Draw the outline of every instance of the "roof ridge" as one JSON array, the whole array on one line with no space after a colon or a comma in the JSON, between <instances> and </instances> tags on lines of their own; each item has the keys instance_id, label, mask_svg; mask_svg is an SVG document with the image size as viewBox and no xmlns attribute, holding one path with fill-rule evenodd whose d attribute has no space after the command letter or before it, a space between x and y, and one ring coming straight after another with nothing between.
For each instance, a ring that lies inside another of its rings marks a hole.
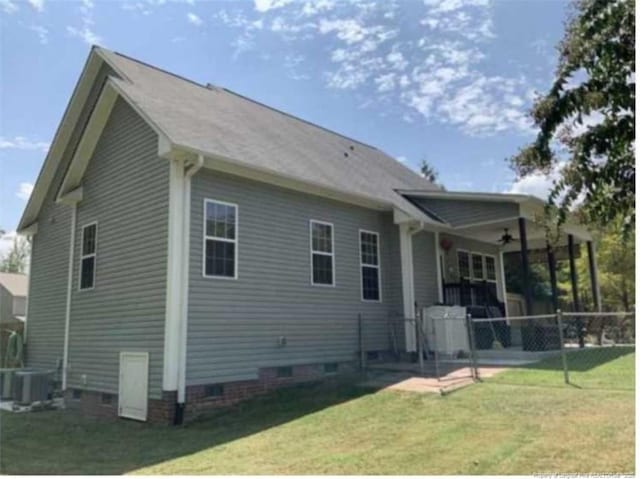
<instances>
[{"instance_id":1,"label":"roof ridge","mask_svg":"<svg viewBox=\"0 0 640 479\"><path fill-rule=\"evenodd\" d=\"M148 63L125 54L98 46L94 47L114 54L147 67L174 77L210 91L215 91L208 86L211 85L235 96L294 119L323 130L327 132L377 151L382 151L372 145L348 136L331 129L292 114L249 97L234 91L228 88L215 85L209 83L205 85L183 76Z\"/></svg>"},{"instance_id":2,"label":"roof ridge","mask_svg":"<svg viewBox=\"0 0 640 479\"><path fill-rule=\"evenodd\" d=\"M162 73L167 74L176 78L187 82L204 89L211 91L211 89L204 85L196 81L175 73L170 71L151 64L138 59L116 51L106 49L102 47L96 47L96 48L112 53L121 57L157 71Z\"/></svg>"}]
</instances>

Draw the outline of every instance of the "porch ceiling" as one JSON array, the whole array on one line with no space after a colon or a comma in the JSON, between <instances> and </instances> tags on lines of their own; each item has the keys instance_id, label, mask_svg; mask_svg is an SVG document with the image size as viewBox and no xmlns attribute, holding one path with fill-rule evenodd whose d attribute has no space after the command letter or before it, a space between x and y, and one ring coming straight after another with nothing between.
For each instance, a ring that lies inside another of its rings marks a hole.
<instances>
[{"instance_id":1,"label":"porch ceiling","mask_svg":"<svg viewBox=\"0 0 640 479\"><path fill-rule=\"evenodd\" d=\"M499 240L507 229L514 240L502 248L504 252L520 251L520 235L518 222L517 218L494 221L488 224L454 228L453 234L500 246ZM529 219L525 219L527 234L528 249L532 250L546 248L546 236L544 228L535 222ZM590 239L588 233L578 226L567 223L554 246L561 247L567 246L568 242L568 234L574 234L576 244L582 243Z\"/></svg>"}]
</instances>

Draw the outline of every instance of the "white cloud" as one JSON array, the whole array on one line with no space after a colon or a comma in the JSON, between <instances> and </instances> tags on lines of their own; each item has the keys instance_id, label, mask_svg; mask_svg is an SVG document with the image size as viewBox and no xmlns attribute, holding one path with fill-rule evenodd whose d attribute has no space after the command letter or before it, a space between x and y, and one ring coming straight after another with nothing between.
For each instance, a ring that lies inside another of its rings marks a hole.
<instances>
[{"instance_id":1,"label":"white cloud","mask_svg":"<svg viewBox=\"0 0 640 479\"><path fill-rule=\"evenodd\" d=\"M267 12L267 11L281 8L292 2L294 0L254 0L254 6L257 11L262 12Z\"/></svg>"},{"instance_id":2,"label":"white cloud","mask_svg":"<svg viewBox=\"0 0 640 479\"><path fill-rule=\"evenodd\" d=\"M546 200L553 185L554 180L552 176L539 173L537 173L519 179L514 182L509 189L504 192L508 193L532 195L540 198Z\"/></svg>"},{"instance_id":3,"label":"white cloud","mask_svg":"<svg viewBox=\"0 0 640 479\"><path fill-rule=\"evenodd\" d=\"M26 182L22 182L19 186L17 193L16 192L17 197L23 200L27 201L31 195L32 191L33 191L34 185L31 183Z\"/></svg>"},{"instance_id":4,"label":"white cloud","mask_svg":"<svg viewBox=\"0 0 640 479\"><path fill-rule=\"evenodd\" d=\"M21 136L16 136L13 138L8 138L0 137L0 150L5 149L28 150L40 150L47 153L49 147L49 143L41 141L33 141Z\"/></svg>"},{"instance_id":5,"label":"white cloud","mask_svg":"<svg viewBox=\"0 0 640 479\"><path fill-rule=\"evenodd\" d=\"M194 25L199 26L203 24L203 20L197 15L191 12L187 13L187 18L188 22Z\"/></svg>"},{"instance_id":6,"label":"white cloud","mask_svg":"<svg viewBox=\"0 0 640 479\"><path fill-rule=\"evenodd\" d=\"M380 108L380 114L396 114L405 121L414 122L421 118L426 121L449 124L472 136L491 135L507 131L531 134L531 123L526 112L532 100L533 85L527 74L507 75L484 53L490 50L484 47L496 40L493 28L493 6L489 0L424 0L421 13L418 8L409 15L398 15L401 2L393 0L378 2L367 0L340 2L332 0L255 0L254 12L238 9L234 14L222 10L214 16L227 26L240 32L233 42L236 57L243 52L256 49L266 35L275 35L287 44L285 52L279 55L281 62L286 55L306 54L305 63L296 63L296 71L306 68L304 76L321 76L328 88L354 91L363 98L358 102L368 108ZM328 67L317 54L307 54L314 47L305 41L322 37L322 53L327 55ZM292 77L290 66L285 72Z\"/></svg>"},{"instance_id":7,"label":"white cloud","mask_svg":"<svg viewBox=\"0 0 640 479\"><path fill-rule=\"evenodd\" d=\"M0 9L1 7L5 14L12 14L18 11L18 7L15 3L10 0L0 0Z\"/></svg>"},{"instance_id":8,"label":"white cloud","mask_svg":"<svg viewBox=\"0 0 640 479\"><path fill-rule=\"evenodd\" d=\"M28 0L28 2L33 9L40 13L44 10L44 0Z\"/></svg>"},{"instance_id":9,"label":"white cloud","mask_svg":"<svg viewBox=\"0 0 640 479\"><path fill-rule=\"evenodd\" d=\"M103 38L95 32L93 28L95 23L93 19L93 10L95 6L92 0L81 0L80 4L81 22L81 27L71 26L66 27L67 32L70 36L78 38L90 45L101 44L103 43Z\"/></svg>"},{"instance_id":10,"label":"white cloud","mask_svg":"<svg viewBox=\"0 0 640 479\"><path fill-rule=\"evenodd\" d=\"M102 38L96 33L92 29L85 25L84 27L78 28L70 26L67 26L67 31L71 36L80 38L86 43L90 45L100 44L102 42Z\"/></svg>"},{"instance_id":11,"label":"white cloud","mask_svg":"<svg viewBox=\"0 0 640 479\"><path fill-rule=\"evenodd\" d=\"M48 33L49 33L48 29L43 26L39 25L32 25L32 26L28 28L33 31L38 35L40 43L44 45L48 43Z\"/></svg>"}]
</instances>

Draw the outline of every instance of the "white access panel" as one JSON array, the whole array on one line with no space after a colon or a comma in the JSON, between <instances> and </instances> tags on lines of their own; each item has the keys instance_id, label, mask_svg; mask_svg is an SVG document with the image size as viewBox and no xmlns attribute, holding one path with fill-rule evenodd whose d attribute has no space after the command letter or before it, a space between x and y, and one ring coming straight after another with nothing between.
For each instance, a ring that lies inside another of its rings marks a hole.
<instances>
[{"instance_id":1,"label":"white access panel","mask_svg":"<svg viewBox=\"0 0 640 479\"><path fill-rule=\"evenodd\" d=\"M146 421L147 417L148 397L148 386L149 354L146 352L120 352L120 359L119 390L119 401L118 410L119 416L142 421Z\"/></svg>"}]
</instances>

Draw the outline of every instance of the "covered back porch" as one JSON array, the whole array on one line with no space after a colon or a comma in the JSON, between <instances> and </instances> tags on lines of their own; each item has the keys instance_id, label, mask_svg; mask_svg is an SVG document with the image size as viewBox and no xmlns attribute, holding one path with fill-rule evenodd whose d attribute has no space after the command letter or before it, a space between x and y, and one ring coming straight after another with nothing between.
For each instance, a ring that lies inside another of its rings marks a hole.
<instances>
[{"instance_id":1,"label":"covered back porch","mask_svg":"<svg viewBox=\"0 0 640 479\"><path fill-rule=\"evenodd\" d=\"M425 214L433 223L428 227L435 231L439 304L463 306L473 318L491 318L492 321L474 323L476 336L479 340L478 349L490 349L496 337L503 347L514 347L527 351L538 351L556 348L558 344L557 329L540 322L530 328L523 328L522 323L508 320L514 316L531 316L539 312L534 300L531 272L532 264L544 264L548 273L550 295L545 312L554 312L560 307L557 273L558 261L567 261L569 268L571 289L568 303L564 305L565 310L576 312L601 310L601 304L594 244L588 231L578 224L567 222L558 230L550 234L544 223L544 202L537 198L521 195L456 192L426 192L404 191L403 195ZM583 304L579 295L576 261L583 254L588 254L591 291L590 302ZM505 272L505 262L507 255L511 261L516 261L519 279L518 290L521 301L513 301L514 285L508 284ZM407 307L405 294L405 317L410 318L421 314L421 307L414 302L411 309ZM578 318L575 328L581 347L584 343L584 332ZM410 231L411 218L400 223L401 245L403 232ZM411 338L407 338L407 345L412 346Z\"/></svg>"}]
</instances>

